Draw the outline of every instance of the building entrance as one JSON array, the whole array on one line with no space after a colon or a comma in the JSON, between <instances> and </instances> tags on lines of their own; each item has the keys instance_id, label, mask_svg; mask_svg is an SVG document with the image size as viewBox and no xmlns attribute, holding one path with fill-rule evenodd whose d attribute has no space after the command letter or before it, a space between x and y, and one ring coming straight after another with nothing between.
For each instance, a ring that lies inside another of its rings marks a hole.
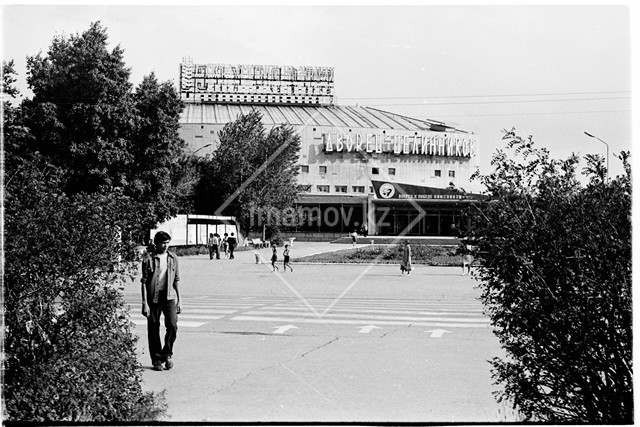
<instances>
[{"instance_id":1,"label":"building entrance","mask_svg":"<svg viewBox=\"0 0 640 427\"><path fill-rule=\"evenodd\" d=\"M457 223L460 217L460 211L452 209L432 209L416 210L414 207L378 206L375 209L375 217L377 232L378 235L391 235L395 236L399 235L416 236L452 236L457 234Z\"/></svg>"}]
</instances>

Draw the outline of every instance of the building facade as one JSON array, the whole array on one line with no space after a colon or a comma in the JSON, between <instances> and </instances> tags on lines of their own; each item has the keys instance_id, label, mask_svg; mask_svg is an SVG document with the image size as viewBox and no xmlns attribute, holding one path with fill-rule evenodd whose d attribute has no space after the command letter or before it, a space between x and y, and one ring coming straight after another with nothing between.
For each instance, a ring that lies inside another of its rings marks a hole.
<instances>
[{"instance_id":1,"label":"building facade","mask_svg":"<svg viewBox=\"0 0 640 427\"><path fill-rule=\"evenodd\" d=\"M296 223L296 230L341 233L357 230L373 235L451 235L458 225L461 207L476 197L463 189L469 189L470 179L478 164L478 144L476 135L434 120L412 118L365 106L341 106L335 104L333 90L333 69L325 67L234 66L213 64L197 65L187 59L181 64L180 95L186 106L181 118L181 135L192 152L203 154L214 152L219 145L218 133L225 124L254 109L259 111L266 128L284 124L292 126L301 137L298 180L303 190L297 204L305 214L304 220Z\"/></svg>"}]
</instances>

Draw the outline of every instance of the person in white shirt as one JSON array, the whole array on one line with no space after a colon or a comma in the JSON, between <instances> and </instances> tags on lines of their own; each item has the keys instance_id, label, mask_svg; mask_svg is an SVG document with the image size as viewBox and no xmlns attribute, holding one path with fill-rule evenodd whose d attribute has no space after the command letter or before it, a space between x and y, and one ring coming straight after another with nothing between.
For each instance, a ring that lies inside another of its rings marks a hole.
<instances>
[{"instance_id":1,"label":"person in white shirt","mask_svg":"<svg viewBox=\"0 0 640 427\"><path fill-rule=\"evenodd\" d=\"M154 370L160 371L173 368L174 364L172 360L174 343L177 336L177 329L178 315L181 311L180 298L178 260L176 255L167 250L171 237L168 233L161 231L154 236L155 253L144 257L142 264L142 284L141 288L142 296L142 313L147 319L147 326L149 350ZM164 316L166 330L163 347L160 338L160 316Z\"/></svg>"}]
</instances>

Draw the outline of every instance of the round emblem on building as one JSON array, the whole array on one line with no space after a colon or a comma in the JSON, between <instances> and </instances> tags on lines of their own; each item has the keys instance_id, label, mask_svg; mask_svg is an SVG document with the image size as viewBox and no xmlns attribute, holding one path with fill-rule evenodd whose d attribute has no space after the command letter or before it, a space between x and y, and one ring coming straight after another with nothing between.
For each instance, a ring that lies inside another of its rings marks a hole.
<instances>
[{"instance_id":1,"label":"round emblem on building","mask_svg":"<svg viewBox=\"0 0 640 427\"><path fill-rule=\"evenodd\" d=\"M395 193L395 188L392 184L388 183L383 183L385 184L382 184L379 190L381 197L387 199L392 198Z\"/></svg>"}]
</instances>

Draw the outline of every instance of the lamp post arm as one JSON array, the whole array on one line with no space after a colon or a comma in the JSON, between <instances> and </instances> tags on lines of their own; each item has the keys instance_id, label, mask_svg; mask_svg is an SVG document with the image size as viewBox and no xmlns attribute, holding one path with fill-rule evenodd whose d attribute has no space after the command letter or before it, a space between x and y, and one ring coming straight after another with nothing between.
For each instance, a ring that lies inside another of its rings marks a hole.
<instances>
[{"instance_id":1,"label":"lamp post arm","mask_svg":"<svg viewBox=\"0 0 640 427\"><path fill-rule=\"evenodd\" d=\"M605 144L606 148L606 164L607 182L609 179L609 144L600 138L590 133L585 131L584 133L588 136L598 140L604 144Z\"/></svg>"}]
</instances>

